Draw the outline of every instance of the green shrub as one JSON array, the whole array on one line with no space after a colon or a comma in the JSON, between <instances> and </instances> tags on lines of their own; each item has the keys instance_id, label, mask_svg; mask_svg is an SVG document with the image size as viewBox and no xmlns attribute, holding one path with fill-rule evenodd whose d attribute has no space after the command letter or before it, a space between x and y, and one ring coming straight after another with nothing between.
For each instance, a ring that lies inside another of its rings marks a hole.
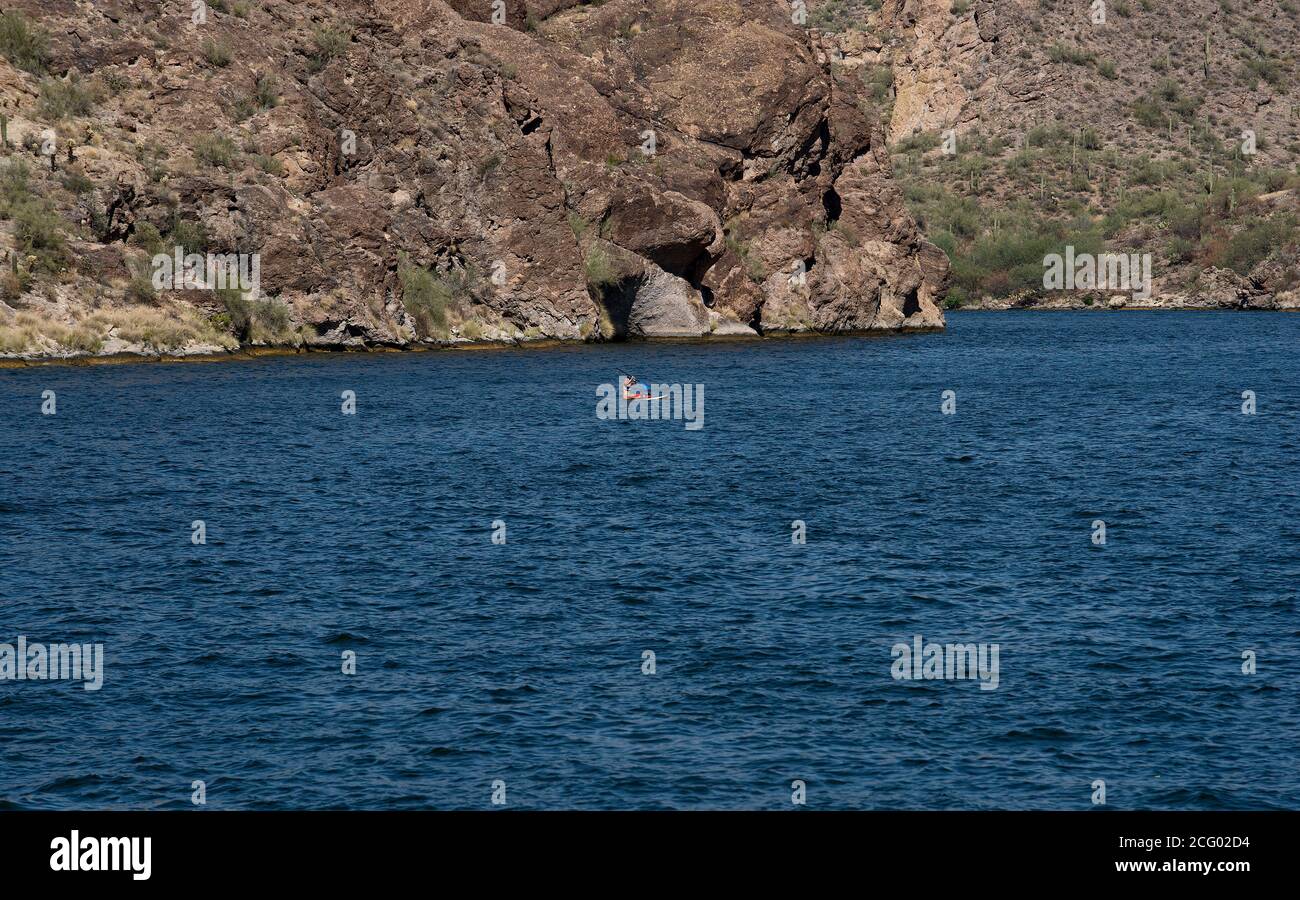
<instances>
[{"instance_id":1,"label":"green shrub","mask_svg":"<svg viewBox=\"0 0 1300 900\"><path fill-rule=\"evenodd\" d=\"M598 291L614 283L618 280L608 254L602 247L593 244L589 249L585 257L584 266L587 286Z\"/></svg>"},{"instance_id":2,"label":"green shrub","mask_svg":"<svg viewBox=\"0 0 1300 900\"><path fill-rule=\"evenodd\" d=\"M214 290L214 294L222 303L225 310L226 321L221 324L228 324L232 331L242 338L247 337L253 321L253 306L240 290L233 288L219 288Z\"/></svg>"},{"instance_id":3,"label":"green shrub","mask_svg":"<svg viewBox=\"0 0 1300 900\"><path fill-rule=\"evenodd\" d=\"M232 168L238 152L237 148L233 141L226 137L213 132L209 134L201 135L195 140L193 151L194 160L202 164L227 168Z\"/></svg>"},{"instance_id":4,"label":"green shrub","mask_svg":"<svg viewBox=\"0 0 1300 900\"><path fill-rule=\"evenodd\" d=\"M947 256L951 259L956 253L957 243L956 237L950 232L946 231L938 231L929 236L929 240L934 244L944 251Z\"/></svg>"},{"instance_id":5,"label":"green shrub","mask_svg":"<svg viewBox=\"0 0 1300 900\"><path fill-rule=\"evenodd\" d=\"M870 94L874 102L881 104L888 100L891 95L894 82L894 76L892 68L888 66L861 66L859 70L859 78Z\"/></svg>"},{"instance_id":6,"label":"green shrub","mask_svg":"<svg viewBox=\"0 0 1300 900\"><path fill-rule=\"evenodd\" d=\"M284 164L278 159L274 157L261 154L254 154L253 159L256 166L263 172L276 176L283 176L285 169Z\"/></svg>"},{"instance_id":7,"label":"green shrub","mask_svg":"<svg viewBox=\"0 0 1300 900\"><path fill-rule=\"evenodd\" d=\"M151 265L146 261L128 261L127 266L130 277L124 293L125 299L130 302L144 304L154 304L157 300L157 293L153 283Z\"/></svg>"},{"instance_id":8,"label":"green shrub","mask_svg":"<svg viewBox=\"0 0 1300 900\"><path fill-rule=\"evenodd\" d=\"M1158 128L1165 124L1164 115L1159 105L1150 98L1142 97L1134 101L1131 108L1133 116L1140 124L1150 128Z\"/></svg>"},{"instance_id":9,"label":"green shrub","mask_svg":"<svg viewBox=\"0 0 1300 900\"><path fill-rule=\"evenodd\" d=\"M50 57L48 46L48 37L44 31L34 26L22 12L11 10L0 13L0 56L4 56L15 67L36 75L44 74Z\"/></svg>"},{"instance_id":10,"label":"green shrub","mask_svg":"<svg viewBox=\"0 0 1300 900\"><path fill-rule=\"evenodd\" d=\"M66 244L62 221L49 201L32 193L30 185L30 171L22 160L12 160L0 174L0 219L12 219L17 252L22 257L35 257L32 269L52 273L60 271L66 262Z\"/></svg>"},{"instance_id":11,"label":"green shrub","mask_svg":"<svg viewBox=\"0 0 1300 900\"><path fill-rule=\"evenodd\" d=\"M217 288L212 292L222 304L225 311L209 318L209 324L220 331L233 333L242 341L253 340L271 342L282 341L292 337L291 316L288 306L277 299L250 300L243 292L235 288Z\"/></svg>"},{"instance_id":12,"label":"green shrub","mask_svg":"<svg viewBox=\"0 0 1300 900\"><path fill-rule=\"evenodd\" d=\"M148 222L141 222L135 225L130 237L131 243L142 248L151 256L158 254L163 250L162 236L156 226Z\"/></svg>"},{"instance_id":13,"label":"green shrub","mask_svg":"<svg viewBox=\"0 0 1300 900\"><path fill-rule=\"evenodd\" d=\"M9 218L12 207L26 201L30 196L30 170L23 159L12 159L0 174L0 218Z\"/></svg>"},{"instance_id":14,"label":"green shrub","mask_svg":"<svg viewBox=\"0 0 1300 900\"><path fill-rule=\"evenodd\" d=\"M1218 251L1211 254L1210 262L1214 265L1231 269L1241 275L1248 275L1256 265L1269 257L1276 250L1297 240L1295 219L1286 215L1277 219L1251 222L1241 231L1231 237Z\"/></svg>"},{"instance_id":15,"label":"green shrub","mask_svg":"<svg viewBox=\"0 0 1300 900\"><path fill-rule=\"evenodd\" d=\"M1171 237L1166 247L1166 256L1169 261L1175 263L1183 263L1190 262L1195 256L1197 245L1191 241L1176 236Z\"/></svg>"},{"instance_id":16,"label":"green shrub","mask_svg":"<svg viewBox=\"0 0 1300 900\"><path fill-rule=\"evenodd\" d=\"M398 277L403 291L403 306L416 323L417 333L422 337L445 336L448 320L448 307L455 298L451 287L447 280L438 278L426 269L412 264L404 252L399 257Z\"/></svg>"},{"instance_id":17,"label":"green shrub","mask_svg":"<svg viewBox=\"0 0 1300 900\"><path fill-rule=\"evenodd\" d=\"M1079 48L1057 43L1048 48L1048 56L1051 61L1058 63L1062 62L1082 66L1090 65L1094 59L1094 54Z\"/></svg>"},{"instance_id":18,"label":"green shrub","mask_svg":"<svg viewBox=\"0 0 1300 900\"><path fill-rule=\"evenodd\" d=\"M219 68L229 65L232 59L232 52L228 43L224 40L218 41L208 38L201 44L201 54L208 63Z\"/></svg>"},{"instance_id":19,"label":"green shrub","mask_svg":"<svg viewBox=\"0 0 1300 900\"><path fill-rule=\"evenodd\" d=\"M258 110L265 110L273 108L279 105L280 99L278 92L278 82L274 75L266 74L258 77L250 100L254 108Z\"/></svg>"},{"instance_id":20,"label":"green shrub","mask_svg":"<svg viewBox=\"0 0 1300 900\"><path fill-rule=\"evenodd\" d=\"M316 48L315 59L317 66L322 67L333 59L345 55L351 40L351 33L349 29L324 26L314 31L314 41Z\"/></svg>"},{"instance_id":21,"label":"green shrub","mask_svg":"<svg viewBox=\"0 0 1300 900\"><path fill-rule=\"evenodd\" d=\"M1076 253L1097 253L1103 248L1100 233L1090 227L1068 227L1059 225L1010 229L978 237L966 252L959 252L952 260L953 285L972 296L1003 296L1021 290L1041 290L1044 271L1044 257L1050 253L1063 253L1066 245L1074 245Z\"/></svg>"},{"instance_id":22,"label":"green shrub","mask_svg":"<svg viewBox=\"0 0 1300 900\"><path fill-rule=\"evenodd\" d=\"M914 212L927 231L946 231L959 238L971 238L979 233L985 220L985 215L976 199L951 192L944 192L936 199L926 203Z\"/></svg>"},{"instance_id":23,"label":"green shrub","mask_svg":"<svg viewBox=\"0 0 1300 900\"><path fill-rule=\"evenodd\" d=\"M78 75L73 73L66 79L48 78L43 80L40 87L39 107L42 114L48 118L60 119L70 116L86 116L93 110L96 99L94 92L85 86Z\"/></svg>"},{"instance_id":24,"label":"green shrub","mask_svg":"<svg viewBox=\"0 0 1300 900\"><path fill-rule=\"evenodd\" d=\"M1071 135L1068 129L1060 125L1038 125L1031 128L1026 134L1025 142L1028 146L1039 148L1053 146L1071 141Z\"/></svg>"},{"instance_id":25,"label":"green shrub","mask_svg":"<svg viewBox=\"0 0 1300 900\"><path fill-rule=\"evenodd\" d=\"M1276 61L1263 56L1259 56L1246 60L1241 71L1241 79L1247 84L1252 86L1262 80L1275 87L1283 83L1282 70Z\"/></svg>"},{"instance_id":26,"label":"green shrub","mask_svg":"<svg viewBox=\"0 0 1300 900\"><path fill-rule=\"evenodd\" d=\"M894 153L908 153L914 151L925 152L938 146L940 142L940 135L935 132L919 132L896 143L893 149Z\"/></svg>"},{"instance_id":27,"label":"green shrub","mask_svg":"<svg viewBox=\"0 0 1300 900\"><path fill-rule=\"evenodd\" d=\"M291 314L287 305L276 299L267 299L254 301L252 305L252 314L254 322L268 333L267 337L281 336L290 329L291 321Z\"/></svg>"},{"instance_id":28,"label":"green shrub","mask_svg":"<svg viewBox=\"0 0 1300 900\"><path fill-rule=\"evenodd\" d=\"M168 234L168 239L172 245L181 247L184 254L203 253L207 250L208 237L204 228L200 223L184 220L174 215Z\"/></svg>"},{"instance_id":29,"label":"green shrub","mask_svg":"<svg viewBox=\"0 0 1300 900\"><path fill-rule=\"evenodd\" d=\"M1203 224L1204 212L1201 206L1197 204L1172 205L1165 214L1166 225L1175 237L1196 243L1201 240Z\"/></svg>"},{"instance_id":30,"label":"green shrub","mask_svg":"<svg viewBox=\"0 0 1300 900\"><path fill-rule=\"evenodd\" d=\"M103 85L110 94L115 97L121 94L127 90L132 86L130 80L126 75L113 71L104 72L100 77Z\"/></svg>"},{"instance_id":31,"label":"green shrub","mask_svg":"<svg viewBox=\"0 0 1300 900\"><path fill-rule=\"evenodd\" d=\"M64 175L61 181L64 188L79 197L89 193L94 190L94 182L81 171L71 171Z\"/></svg>"},{"instance_id":32,"label":"green shrub","mask_svg":"<svg viewBox=\"0 0 1300 900\"><path fill-rule=\"evenodd\" d=\"M1148 156L1144 154L1131 167L1128 180L1131 184L1140 185L1154 185L1159 184L1165 179L1165 171L1160 162L1153 160Z\"/></svg>"},{"instance_id":33,"label":"green shrub","mask_svg":"<svg viewBox=\"0 0 1300 900\"><path fill-rule=\"evenodd\" d=\"M567 218L570 228L574 235L575 239L581 240L584 235L590 227L591 223L586 220L580 215L573 211L567 211Z\"/></svg>"},{"instance_id":34,"label":"green shrub","mask_svg":"<svg viewBox=\"0 0 1300 900\"><path fill-rule=\"evenodd\" d=\"M43 199L30 198L12 210L16 242L22 255L37 257L33 268L52 273L60 271L66 262L66 244L61 220L51 205Z\"/></svg>"},{"instance_id":35,"label":"green shrub","mask_svg":"<svg viewBox=\"0 0 1300 900\"><path fill-rule=\"evenodd\" d=\"M245 121L249 118L257 111L254 106L251 100L245 98L241 98L234 101L231 105L229 109L231 120L237 124Z\"/></svg>"},{"instance_id":36,"label":"green shrub","mask_svg":"<svg viewBox=\"0 0 1300 900\"><path fill-rule=\"evenodd\" d=\"M1177 116L1185 121L1190 121L1194 119L1197 111L1202 103L1201 99L1197 97L1183 97L1171 104L1171 109Z\"/></svg>"},{"instance_id":37,"label":"green shrub","mask_svg":"<svg viewBox=\"0 0 1300 900\"><path fill-rule=\"evenodd\" d=\"M857 21L856 14L849 0L823 0L814 7L808 10L807 25L825 32L840 32L851 28Z\"/></svg>"}]
</instances>

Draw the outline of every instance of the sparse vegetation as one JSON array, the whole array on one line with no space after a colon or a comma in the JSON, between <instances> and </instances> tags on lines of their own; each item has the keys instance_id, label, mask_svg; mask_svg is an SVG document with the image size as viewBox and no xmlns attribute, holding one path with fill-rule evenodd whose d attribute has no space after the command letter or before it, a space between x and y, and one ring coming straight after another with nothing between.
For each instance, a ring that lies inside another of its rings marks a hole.
<instances>
[{"instance_id":1,"label":"sparse vegetation","mask_svg":"<svg viewBox=\"0 0 1300 900\"><path fill-rule=\"evenodd\" d=\"M194 142L193 153L194 159L201 164L215 167L232 168L238 155L238 149L232 140L215 132L201 135Z\"/></svg>"},{"instance_id":2,"label":"sparse vegetation","mask_svg":"<svg viewBox=\"0 0 1300 900\"><path fill-rule=\"evenodd\" d=\"M146 305L137 305L128 308L98 310L69 324L27 312L20 312L10 320L0 323L0 352L15 354L35 351L43 345L51 343L65 350L92 353L101 351L110 331L119 339L157 353L173 352L196 342L235 350L237 343L231 336L220 333L208 322L189 310L168 310Z\"/></svg>"},{"instance_id":3,"label":"sparse vegetation","mask_svg":"<svg viewBox=\"0 0 1300 900\"><path fill-rule=\"evenodd\" d=\"M25 14L16 10L8 10L0 13L0 55L6 58L15 67L39 76L45 72L49 60L48 37L45 32L32 24Z\"/></svg>"},{"instance_id":4,"label":"sparse vegetation","mask_svg":"<svg viewBox=\"0 0 1300 900\"><path fill-rule=\"evenodd\" d=\"M163 250L162 236L156 226L148 222L141 222L136 224L129 239L132 244L141 248L151 257Z\"/></svg>"},{"instance_id":5,"label":"sparse vegetation","mask_svg":"<svg viewBox=\"0 0 1300 900\"><path fill-rule=\"evenodd\" d=\"M28 271L52 273L60 271L66 263L66 242L62 221L49 201L33 193L30 182L31 174L23 160L11 160L0 176L0 219L12 221L17 252L26 262Z\"/></svg>"},{"instance_id":6,"label":"sparse vegetation","mask_svg":"<svg viewBox=\"0 0 1300 900\"><path fill-rule=\"evenodd\" d=\"M209 64L219 68L229 65L232 60L232 52L229 44L224 40L215 40L210 38L204 40L201 46L201 55Z\"/></svg>"},{"instance_id":7,"label":"sparse vegetation","mask_svg":"<svg viewBox=\"0 0 1300 900\"><path fill-rule=\"evenodd\" d=\"M279 177L284 175L285 170L284 164L278 159L272 156L263 155L259 153L253 155L252 159L257 168L265 173Z\"/></svg>"},{"instance_id":8,"label":"sparse vegetation","mask_svg":"<svg viewBox=\"0 0 1300 900\"><path fill-rule=\"evenodd\" d=\"M185 254L198 253L203 253L207 251L208 237L206 231L200 223L183 219L174 214L167 236L169 244L173 246L180 246Z\"/></svg>"},{"instance_id":9,"label":"sparse vegetation","mask_svg":"<svg viewBox=\"0 0 1300 900\"><path fill-rule=\"evenodd\" d=\"M925 152L939 146L940 138L936 132L920 132L898 142L893 149L895 153L909 153L914 151Z\"/></svg>"},{"instance_id":10,"label":"sparse vegetation","mask_svg":"<svg viewBox=\"0 0 1300 900\"><path fill-rule=\"evenodd\" d=\"M127 302L139 304L154 304L157 300L157 293L153 283L151 267L148 261L143 259L128 260L127 265L129 276L128 283L124 292L124 298Z\"/></svg>"},{"instance_id":11,"label":"sparse vegetation","mask_svg":"<svg viewBox=\"0 0 1300 900\"><path fill-rule=\"evenodd\" d=\"M346 28L326 26L315 29L313 37L315 46L315 50L312 56L313 68L317 70L321 69L332 60L345 55L351 41L351 31Z\"/></svg>"},{"instance_id":12,"label":"sparse vegetation","mask_svg":"<svg viewBox=\"0 0 1300 900\"><path fill-rule=\"evenodd\" d=\"M255 111L261 111L270 109L279 105L280 99L278 88L278 81L274 75L264 74L257 77L249 102Z\"/></svg>"},{"instance_id":13,"label":"sparse vegetation","mask_svg":"<svg viewBox=\"0 0 1300 900\"><path fill-rule=\"evenodd\" d=\"M220 334L206 321L191 311L169 310L148 306L136 306L125 309L111 309L98 311L78 323L82 329L91 333L100 343L111 328L115 336L129 343L138 343L155 352L173 351L194 343L203 343L234 349L238 344L227 335Z\"/></svg>"},{"instance_id":14,"label":"sparse vegetation","mask_svg":"<svg viewBox=\"0 0 1300 900\"><path fill-rule=\"evenodd\" d=\"M1273 59L1262 55L1248 58L1244 60L1241 72L1241 80L1249 86L1253 86L1262 80L1272 86L1281 86L1283 79L1282 69L1279 64Z\"/></svg>"},{"instance_id":15,"label":"sparse vegetation","mask_svg":"<svg viewBox=\"0 0 1300 900\"><path fill-rule=\"evenodd\" d=\"M1249 221L1243 229L1227 238L1219 237L1211 241L1206 252L1207 262L1212 265L1230 269L1241 275L1247 275L1261 262L1268 258L1276 251L1288 245L1294 246L1300 238L1295 217L1290 214L1271 219Z\"/></svg>"},{"instance_id":16,"label":"sparse vegetation","mask_svg":"<svg viewBox=\"0 0 1300 900\"><path fill-rule=\"evenodd\" d=\"M617 276L608 253L603 247L593 244L587 251L584 262L585 275L588 287L598 292L604 288L617 282Z\"/></svg>"},{"instance_id":17,"label":"sparse vegetation","mask_svg":"<svg viewBox=\"0 0 1300 900\"><path fill-rule=\"evenodd\" d=\"M1080 66L1087 66L1092 64L1095 58L1094 54L1079 48L1058 43L1051 45L1048 49L1048 56L1051 61L1057 63L1067 63Z\"/></svg>"},{"instance_id":18,"label":"sparse vegetation","mask_svg":"<svg viewBox=\"0 0 1300 900\"><path fill-rule=\"evenodd\" d=\"M242 343L282 344L294 342L291 312L286 304L276 298L251 299L240 290L233 288L217 288L213 293L221 301L224 311L210 318L211 325L218 330L232 334Z\"/></svg>"},{"instance_id":19,"label":"sparse vegetation","mask_svg":"<svg viewBox=\"0 0 1300 900\"><path fill-rule=\"evenodd\" d=\"M88 194L94 190L94 183L81 170L74 170L66 173L61 179L61 183L64 188L78 197Z\"/></svg>"},{"instance_id":20,"label":"sparse vegetation","mask_svg":"<svg viewBox=\"0 0 1300 900\"><path fill-rule=\"evenodd\" d=\"M86 116L93 110L97 99L94 91L84 83L76 73L72 73L65 79L47 78L42 81L40 88L39 108L42 115L52 119L60 119L72 116Z\"/></svg>"},{"instance_id":21,"label":"sparse vegetation","mask_svg":"<svg viewBox=\"0 0 1300 900\"><path fill-rule=\"evenodd\" d=\"M887 66L862 66L859 70L859 77L868 91L873 101L881 106L891 99L894 80L893 69Z\"/></svg>"},{"instance_id":22,"label":"sparse vegetation","mask_svg":"<svg viewBox=\"0 0 1300 900\"><path fill-rule=\"evenodd\" d=\"M416 324L417 334L422 338L447 337L448 309L455 298L453 284L447 279L437 277L425 268L412 264L408 256L404 252L399 256L398 277L402 287L402 304Z\"/></svg>"},{"instance_id":23,"label":"sparse vegetation","mask_svg":"<svg viewBox=\"0 0 1300 900\"><path fill-rule=\"evenodd\" d=\"M807 25L825 32L839 32L860 26L860 22L851 0L821 0L814 6L810 4L807 13ZM877 3L870 5L878 7Z\"/></svg>"}]
</instances>

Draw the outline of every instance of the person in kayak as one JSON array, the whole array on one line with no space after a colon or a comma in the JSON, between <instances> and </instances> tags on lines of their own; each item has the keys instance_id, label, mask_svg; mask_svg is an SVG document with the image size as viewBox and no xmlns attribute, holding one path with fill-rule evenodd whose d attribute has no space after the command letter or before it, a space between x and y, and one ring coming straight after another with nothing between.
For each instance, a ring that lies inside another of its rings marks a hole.
<instances>
[{"instance_id":1,"label":"person in kayak","mask_svg":"<svg viewBox=\"0 0 1300 900\"><path fill-rule=\"evenodd\" d=\"M650 399L648 386L637 382L635 378L629 375L624 377L623 382L623 399L627 401Z\"/></svg>"}]
</instances>

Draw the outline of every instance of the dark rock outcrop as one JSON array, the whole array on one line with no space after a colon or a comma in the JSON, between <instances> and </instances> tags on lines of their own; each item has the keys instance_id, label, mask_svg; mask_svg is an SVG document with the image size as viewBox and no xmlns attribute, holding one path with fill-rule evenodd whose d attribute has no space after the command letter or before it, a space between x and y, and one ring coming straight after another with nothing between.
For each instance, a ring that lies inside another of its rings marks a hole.
<instances>
[{"instance_id":1,"label":"dark rock outcrop","mask_svg":"<svg viewBox=\"0 0 1300 900\"><path fill-rule=\"evenodd\" d=\"M107 213L105 229L69 228L63 275L4 298L10 308L77 327L92 295L112 308L141 305L128 289L131 265L146 265L151 251L138 237L156 230L165 249L194 232L212 252L260 254L260 302L280 308L242 329L212 296L165 290L150 302L160 315L200 322L192 342L230 346L232 339L328 346L472 340L579 339L939 327L947 266L943 254L922 239L892 182L878 114L855 79L836 76L783 4L750 0L612 0L599 6L554 0L506 0L504 24L493 24L493 5L483 0L349 0L210 5L205 24L191 21L189 4L147 2L83 5L26 0L17 4L50 36L47 83L77 71L96 96L92 109L58 117L38 100L41 78L0 61L0 98L13 142L53 127L77 159L50 172L35 155L26 161L65 218L77 200L59 185L74 171L91 183L90 201ZM124 249L120 272L82 271L76 262L109 244ZM41 341L35 353L58 353L57 344ZM409 273L422 271L418 297Z\"/></svg>"}]
</instances>

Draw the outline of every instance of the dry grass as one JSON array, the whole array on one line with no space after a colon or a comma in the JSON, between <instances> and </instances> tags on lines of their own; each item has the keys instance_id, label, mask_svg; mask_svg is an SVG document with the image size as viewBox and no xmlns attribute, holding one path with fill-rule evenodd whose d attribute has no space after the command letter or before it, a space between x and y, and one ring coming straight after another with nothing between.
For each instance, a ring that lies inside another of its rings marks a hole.
<instances>
[{"instance_id":1,"label":"dry grass","mask_svg":"<svg viewBox=\"0 0 1300 900\"><path fill-rule=\"evenodd\" d=\"M83 326L79 323L72 325L38 316L29 312L20 312L8 323L0 324L0 353L21 353L36 349L41 343L42 338L52 341L67 351L97 352L102 344L102 338L95 330Z\"/></svg>"},{"instance_id":2,"label":"dry grass","mask_svg":"<svg viewBox=\"0 0 1300 900\"><path fill-rule=\"evenodd\" d=\"M113 336L129 343L138 344L153 352L174 352L198 343L236 349L238 345L233 337L219 332L194 311L170 311L146 307L96 311L69 324L27 312L20 312L7 322L0 322L0 353L19 354L34 352L51 342L64 351L95 353L101 351L110 331L115 330Z\"/></svg>"},{"instance_id":3,"label":"dry grass","mask_svg":"<svg viewBox=\"0 0 1300 900\"><path fill-rule=\"evenodd\" d=\"M115 336L130 343L138 343L156 351L174 351L194 343L217 345L229 349L236 349L238 345L233 337L219 332L197 314L187 310L179 314L149 307L134 307L122 309L97 311L81 323L102 330L105 335L111 329L116 329Z\"/></svg>"}]
</instances>

